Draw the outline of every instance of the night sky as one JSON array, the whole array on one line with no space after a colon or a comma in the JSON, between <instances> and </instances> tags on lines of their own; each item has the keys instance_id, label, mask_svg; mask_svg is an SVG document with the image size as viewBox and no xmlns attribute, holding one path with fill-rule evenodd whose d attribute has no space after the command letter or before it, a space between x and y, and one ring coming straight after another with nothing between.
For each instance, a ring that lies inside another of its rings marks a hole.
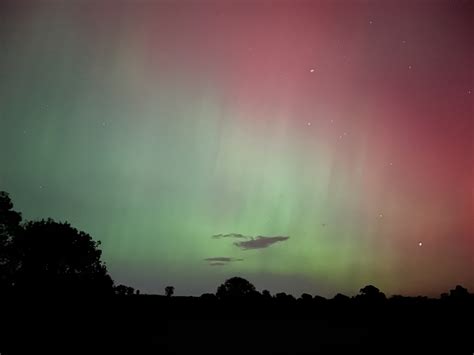
<instances>
[{"instance_id":1,"label":"night sky","mask_svg":"<svg viewBox=\"0 0 474 355\"><path fill-rule=\"evenodd\" d=\"M0 190L7 190L25 219L51 218L68 222L102 241L103 257L114 280L149 292L162 293L166 285L174 285L177 295L196 295L212 291L230 276L244 276L259 288L298 294L305 292L331 297L339 291L351 295L367 284L374 284L388 294L437 295L458 284L474 290L474 2L457 0L435 1L121 1L79 1L2 1L0 8Z\"/></svg>"}]
</instances>

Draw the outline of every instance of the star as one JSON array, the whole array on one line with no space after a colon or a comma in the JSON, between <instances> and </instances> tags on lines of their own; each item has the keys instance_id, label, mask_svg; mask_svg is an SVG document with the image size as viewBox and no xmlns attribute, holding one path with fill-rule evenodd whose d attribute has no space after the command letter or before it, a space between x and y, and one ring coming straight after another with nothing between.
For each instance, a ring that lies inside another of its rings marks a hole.
<instances>
[{"instance_id":1,"label":"star","mask_svg":"<svg viewBox=\"0 0 474 355\"><path fill-rule=\"evenodd\" d=\"M333 121L335 120L331 119L331 123L335 122Z\"/></svg>"},{"instance_id":2,"label":"star","mask_svg":"<svg viewBox=\"0 0 474 355\"><path fill-rule=\"evenodd\" d=\"M390 162L389 165L392 166L393 166L393 162Z\"/></svg>"},{"instance_id":3,"label":"star","mask_svg":"<svg viewBox=\"0 0 474 355\"><path fill-rule=\"evenodd\" d=\"M420 241L419 243L418 243L419 248L420 247L424 244Z\"/></svg>"},{"instance_id":4,"label":"star","mask_svg":"<svg viewBox=\"0 0 474 355\"><path fill-rule=\"evenodd\" d=\"M412 69L412 65L409 65L408 68L409 69L411 70Z\"/></svg>"},{"instance_id":5,"label":"star","mask_svg":"<svg viewBox=\"0 0 474 355\"><path fill-rule=\"evenodd\" d=\"M468 89L467 94L471 94L472 92L473 91L469 90Z\"/></svg>"},{"instance_id":6,"label":"star","mask_svg":"<svg viewBox=\"0 0 474 355\"><path fill-rule=\"evenodd\" d=\"M381 212L379 215L379 218L383 218L383 214Z\"/></svg>"},{"instance_id":7,"label":"star","mask_svg":"<svg viewBox=\"0 0 474 355\"><path fill-rule=\"evenodd\" d=\"M311 126L311 122L307 122L307 125L310 126Z\"/></svg>"},{"instance_id":8,"label":"star","mask_svg":"<svg viewBox=\"0 0 474 355\"><path fill-rule=\"evenodd\" d=\"M406 42L406 40L402 40L402 43L405 44Z\"/></svg>"},{"instance_id":9,"label":"star","mask_svg":"<svg viewBox=\"0 0 474 355\"><path fill-rule=\"evenodd\" d=\"M347 132L344 132L344 136L347 136Z\"/></svg>"},{"instance_id":10,"label":"star","mask_svg":"<svg viewBox=\"0 0 474 355\"><path fill-rule=\"evenodd\" d=\"M370 19L369 24L373 24L373 21L371 20Z\"/></svg>"},{"instance_id":11,"label":"star","mask_svg":"<svg viewBox=\"0 0 474 355\"><path fill-rule=\"evenodd\" d=\"M311 73L314 73L315 71L314 67L313 69L312 67L310 70Z\"/></svg>"}]
</instances>

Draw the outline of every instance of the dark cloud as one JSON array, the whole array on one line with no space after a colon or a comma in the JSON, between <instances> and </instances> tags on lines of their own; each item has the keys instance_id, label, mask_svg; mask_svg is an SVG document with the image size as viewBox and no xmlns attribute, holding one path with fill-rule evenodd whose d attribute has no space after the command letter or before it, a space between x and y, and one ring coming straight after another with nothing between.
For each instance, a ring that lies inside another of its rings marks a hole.
<instances>
[{"instance_id":1,"label":"dark cloud","mask_svg":"<svg viewBox=\"0 0 474 355\"><path fill-rule=\"evenodd\" d=\"M241 261L243 261L243 259L228 257L209 257L211 258L206 258L203 260L209 262L209 265L212 266L222 266L227 265L232 262Z\"/></svg>"},{"instance_id":2,"label":"dark cloud","mask_svg":"<svg viewBox=\"0 0 474 355\"><path fill-rule=\"evenodd\" d=\"M260 249L269 247L275 243L284 241L289 239L289 236L258 236L254 238L252 237L248 240L239 242L235 242L234 245L244 250L255 249Z\"/></svg>"},{"instance_id":3,"label":"dark cloud","mask_svg":"<svg viewBox=\"0 0 474 355\"><path fill-rule=\"evenodd\" d=\"M243 259L234 258L228 257L213 257L204 259L205 261L214 262L228 262L239 261L243 261Z\"/></svg>"},{"instance_id":4,"label":"dark cloud","mask_svg":"<svg viewBox=\"0 0 474 355\"><path fill-rule=\"evenodd\" d=\"M251 237L236 233L231 233L227 234L220 234L214 235L211 237L215 239L224 238L234 238L243 239L247 239L251 238Z\"/></svg>"}]
</instances>

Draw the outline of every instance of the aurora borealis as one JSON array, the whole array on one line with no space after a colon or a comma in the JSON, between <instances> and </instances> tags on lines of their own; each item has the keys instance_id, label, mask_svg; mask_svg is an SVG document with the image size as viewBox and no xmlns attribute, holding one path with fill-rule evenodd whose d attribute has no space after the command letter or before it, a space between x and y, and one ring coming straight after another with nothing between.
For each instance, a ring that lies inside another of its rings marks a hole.
<instances>
[{"instance_id":1,"label":"aurora borealis","mask_svg":"<svg viewBox=\"0 0 474 355\"><path fill-rule=\"evenodd\" d=\"M374 284L388 294L415 294L438 295L458 283L474 290L474 40L474 2L458 0L428 1L55 1L1 1L0 13L0 190L7 190L25 219L52 218L69 222L102 242L103 257L114 280L150 292L162 293L165 285L174 285L179 296L213 291L227 278L237 275L248 279L259 289L331 296L338 292L353 294L366 284Z\"/></svg>"}]
</instances>

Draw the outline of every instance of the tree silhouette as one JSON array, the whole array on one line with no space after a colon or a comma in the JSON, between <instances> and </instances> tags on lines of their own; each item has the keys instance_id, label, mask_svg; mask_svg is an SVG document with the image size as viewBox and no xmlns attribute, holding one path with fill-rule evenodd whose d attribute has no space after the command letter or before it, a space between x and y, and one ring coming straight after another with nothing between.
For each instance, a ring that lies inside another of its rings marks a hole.
<instances>
[{"instance_id":1,"label":"tree silhouette","mask_svg":"<svg viewBox=\"0 0 474 355\"><path fill-rule=\"evenodd\" d=\"M135 292L134 288L132 287L127 286L123 285L119 285L114 287L114 291L116 295L126 296L130 296L134 294Z\"/></svg>"},{"instance_id":2,"label":"tree silhouette","mask_svg":"<svg viewBox=\"0 0 474 355\"><path fill-rule=\"evenodd\" d=\"M15 289L24 292L87 294L102 293L113 293L113 282L107 272L106 267L100 260L101 254L100 243L93 240L91 236L72 227L67 223L59 223L49 219L33 222L29 222L25 224L21 233L12 239L12 247L18 253L20 261L15 272Z\"/></svg>"},{"instance_id":3,"label":"tree silhouette","mask_svg":"<svg viewBox=\"0 0 474 355\"><path fill-rule=\"evenodd\" d=\"M294 296L290 294L286 294L285 292L280 292L275 295L275 297L276 301L280 303L281 305L290 304L294 302L296 300Z\"/></svg>"},{"instance_id":4,"label":"tree silhouette","mask_svg":"<svg viewBox=\"0 0 474 355\"><path fill-rule=\"evenodd\" d=\"M234 277L227 280L223 284L218 287L216 295L219 299L233 298L237 298L253 296L256 292L255 286L245 279L238 277Z\"/></svg>"},{"instance_id":5,"label":"tree silhouette","mask_svg":"<svg viewBox=\"0 0 474 355\"><path fill-rule=\"evenodd\" d=\"M351 301L350 297L347 296L343 294L339 293L337 293L332 299L332 301L336 303L336 304L343 305L347 304Z\"/></svg>"},{"instance_id":6,"label":"tree silhouette","mask_svg":"<svg viewBox=\"0 0 474 355\"><path fill-rule=\"evenodd\" d=\"M449 300L454 302L461 303L468 302L471 296L466 288L462 287L461 285L457 285L455 288L450 290L449 293Z\"/></svg>"},{"instance_id":7,"label":"tree silhouette","mask_svg":"<svg viewBox=\"0 0 474 355\"><path fill-rule=\"evenodd\" d=\"M17 232L20 227L21 219L21 214L13 210L13 204L8 193L4 191L0 191L0 242L6 242L11 240L12 236Z\"/></svg>"},{"instance_id":8,"label":"tree silhouette","mask_svg":"<svg viewBox=\"0 0 474 355\"><path fill-rule=\"evenodd\" d=\"M16 269L16 266L19 261L19 256L13 248L12 243L15 235L18 235L21 230L21 214L13 210L13 204L8 193L0 190L0 292L7 290L12 288L14 283L13 276Z\"/></svg>"},{"instance_id":9,"label":"tree silhouette","mask_svg":"<svg viewBox=\"0 0 474 355\"><path fill-rule=\"evenodd\" d=\"M167 297L171 297L174 293L174 287L172 286L169 286L165 287L165 293Z\"/></svg>"},{"instance_id":10,"label":"tree silhouette","mask_svg":"<svg viewBox=\"0 0 474 355\"><path fill-rule=\"evenodd\" d=\"M376 287L372 285L368 285L360 289L360 295L359 295L355 298L364 302L373 303L377 303L386 300L386 295L382 292Z\"/></svg>"}]
</instances>

